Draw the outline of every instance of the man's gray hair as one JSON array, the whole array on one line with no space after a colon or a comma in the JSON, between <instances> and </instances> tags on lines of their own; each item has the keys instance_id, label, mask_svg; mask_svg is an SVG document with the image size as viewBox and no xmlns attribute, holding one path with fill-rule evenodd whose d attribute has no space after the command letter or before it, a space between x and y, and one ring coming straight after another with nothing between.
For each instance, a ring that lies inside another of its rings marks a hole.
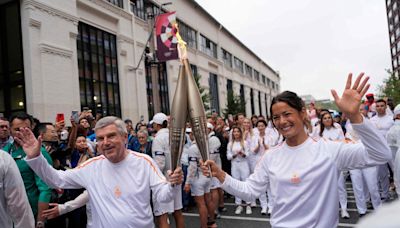
<instances>
[{"instance_id":1,"label":"man's gray hair","mask_svg":"<svg viewBox=\"0 0 400 228\"><path fill-rule=\"evenodd\" d=\"M121 135L123 135L127 134L127 131L125 123L119 118L114 116L109 116L101 118L98 122L97 120L97 122L94 129L96 131L103 128L113 124L117 127L118 131Z\"/></svg>"},{"instance_id":2,"label":"man's gray hair","mask_svg":"<svg viewBox=\"0 0 400 228\"><path fill-rule=\"evenodd\" d=\"M146 134L144 135L148 136L148 131L143 129L141 131L140 129L137 133L137 134L141 133L139 134Z\"/></svg>"}]
</instances>

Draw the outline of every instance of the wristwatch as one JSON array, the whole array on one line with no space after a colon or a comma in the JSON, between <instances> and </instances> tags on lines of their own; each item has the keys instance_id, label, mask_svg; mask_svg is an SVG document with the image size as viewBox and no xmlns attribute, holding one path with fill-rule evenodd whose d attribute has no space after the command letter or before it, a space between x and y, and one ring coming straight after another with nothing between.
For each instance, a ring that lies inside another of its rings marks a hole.
<instances>
[{"instance_id":1,"label":"wristwatch","mask_svg":"<svg viewBox=\"0 0 400 228\"><path fill-rule=\"evenodd\" d=\"M44 228L45 226L43 221L38 221L36 224L36 228Z\"/></svg>"}]
</instances>

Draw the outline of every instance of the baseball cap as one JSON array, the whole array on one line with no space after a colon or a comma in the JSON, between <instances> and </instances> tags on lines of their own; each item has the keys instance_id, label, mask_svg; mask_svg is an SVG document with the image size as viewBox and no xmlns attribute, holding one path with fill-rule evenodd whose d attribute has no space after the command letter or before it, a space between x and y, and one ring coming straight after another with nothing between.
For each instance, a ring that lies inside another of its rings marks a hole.
<instances>
[{"instance_id":1,"label":"baseball cap","mask_svg":"<svg viewBox=\"0 0 400 228\"><path fill-rule=\"evenodd\" d=\"M394 116L398 116L396 115L400 114L400 104L399 104L395 107L394 112Z\"/></svg>"},{"instance_id":2,"label":"baseball cap","mask_svg":"<svg viewBox=\"0 0 400 228\"><path fill-rule=\"evenodd\" d=\"M186 133L191 133L192 131L192 129L190 128L186 128Z\"/></svg>"},{"instance_id":3,"label":"baseball cap","mask_svg":"<svg viewBox=\"0 0 400 228\"><path fill-rule=\"evenodd\" d=\"M157 124L162 125L164 121L166 121L168 119L166 115L163 113L158 113L154 115L152 121L152 123L156 123Z\"/></svg>"},{"instance_id":4,"label":"baseball cap","mask_svg":"<svg viewBox=\"0 0 400 228\"><path fill-rule=\"evenodd\" d=\"M211 123L207 123L207 128L211 129L212 131L214 128L214 127Z\"/></svg>"},{"instance_id":5,"label":"baseball cap","mask_svg":"<svg viewBox=\"0 0 400 228\"><path fill-rule=\"evenodd\" d=\"M367 95L366 93L366 98L370 97L374 97L374 94L372 93L368 93Z\"/></svg>"}]
</instances>

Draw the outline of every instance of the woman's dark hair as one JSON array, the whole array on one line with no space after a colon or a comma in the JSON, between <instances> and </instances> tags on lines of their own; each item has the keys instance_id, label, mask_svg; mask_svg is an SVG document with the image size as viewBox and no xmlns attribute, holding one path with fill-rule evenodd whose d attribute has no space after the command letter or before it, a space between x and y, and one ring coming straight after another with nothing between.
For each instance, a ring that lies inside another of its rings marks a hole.
<instances>
[{"instance_id":1,"label":"woman's dark hair","mask_svg":"<svg viewBox=\"0 0 400 228\"><path fill-rule=\"evenodd\" d=\"M295 109L300 112L305 108L304 102L303 101L296 93L289 91L284 91L273 98L270 107L270 116L272 117L273 115L272 110L272 106L277 103L279 102L283 102L287 104L291 107Z\"/></svg>"},{"instance_id":2,"label":"woman's dark hair","mask_svg":"<svg viewBox=\"0 0 400 228\"><path fill-rule=\"evenodd\" d=\"M330 116L332 120L331 127L335 126L334 125L334 122L332 116L330 112L328 112L324 113L324 114L320 116L320 134L319 132L320 137L322 137L324 129L325 129L325 127L323 123L323 119L325 115L330 115Z\"/></svg>"},{"instance_id":3,"label":"woman's dark hair","mask_svg":"<svg viewBox=\"0 0 400 228\"><path fill-rule=\"evenodd\" d=\"M258 120L256 124L256 128L257 127L259 123L263 123L266 127L268 126L266 121L264 120Z\"/></svg>"}]
</instances>

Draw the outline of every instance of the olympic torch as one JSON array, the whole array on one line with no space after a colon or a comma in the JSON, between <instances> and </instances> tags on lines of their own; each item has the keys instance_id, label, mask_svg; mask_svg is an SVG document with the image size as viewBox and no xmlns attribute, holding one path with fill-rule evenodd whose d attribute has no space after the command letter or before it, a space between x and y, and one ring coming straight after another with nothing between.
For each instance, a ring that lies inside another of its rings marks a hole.
<instances>
[{"instance_id":1,"label":"olympic torch","mask_svg":"<svg viewBox=\"0 0 400 228\"><path fill-rule=\"evenodd\" d=\"M184 68L186 72L187 83L188 91L188 108L192 131L196 140L196 143L200 151L203 161L209 160L209 152L207 132L207 122L203 103L201 99L201 96L193 76L188 59L183 59Z\"/></svg>"},{"instance_id":2,"label":"olympic torch","mask_svg":"<svg viewBox=\"0 0 400 228\"><path fill-rule=\"evenodd\" d=\"M181 65L179 70L179 74L176 89L172 104L171 112L170 125L170 133L171 165L172 171L180 164L180 160L186 135L185 133L187 114L187 81L185 73L185 65Z\"/></svg>"}]
</instances>

